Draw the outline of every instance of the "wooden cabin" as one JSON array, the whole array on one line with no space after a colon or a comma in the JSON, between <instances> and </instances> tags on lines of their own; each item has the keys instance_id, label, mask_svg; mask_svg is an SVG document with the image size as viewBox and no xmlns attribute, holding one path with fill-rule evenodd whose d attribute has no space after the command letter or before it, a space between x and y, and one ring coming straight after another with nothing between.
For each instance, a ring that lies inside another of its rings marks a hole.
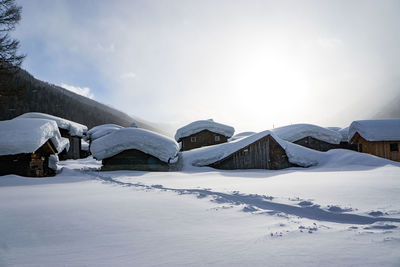
<instances>
[{"instance_id":1,"label":"wooden cabin","mask_svg":"<svg viewBox=\"0 0 400 267\"><path fill-rule=\"evenodd\" d=\"M141 151L134 149L130 149L121 152L111 157L103 159L102 162L103 165L101 169L103 171L126 170L149 171L169 171L170 168L168 162L164 162L157 158L151 155L145 153Z\"/></svg>"},{"instance_id":2,"label":"wooden cabin","mask_svg":"<svg viewBox=\"0 0 400 267\"><path fill-rule=\"evenodd\" d=\"M291 125L285 126L273 129L272 132L282 139L295 144L319 151L325 152L331 149L340 148L346 148L344 142L341 146L342 135L337 131L311 124L293 124Z\"/></svg>"},{"instance_id":3,"label":"wooden cabin","mask_svg":"<svg viewBox=\"0 0 400 267\"><path fill-rule=\"evenodd\" d=\"M64 149L68 145L68 141L60 136L57 125L54 121L41 119L26 119L22 118L0 122L0 175L14 174L23 176L38 177L50 176L55 175L57 157L55 155Z\"/></svg>"},{"instance_id":4,"label":"wooden cabin","mask_svg":"<svg viewBox=\"0 0 400 267\"><path fill-rule=\"evenodd\" d=\"M181 145L180 151L185 151L207 146L222 144L227 142L229 138L233 136L234 132L234 128L223 124L217 123L212 120L200 120L191 123L177 130L175 137L175 140Z\"/></svg>"},{"instance_id":5,"label":"wooden cabin","mask_svg":"<svg viewBox=\"0 0 400 267\"><path fill-rule=\"evenodd\" d=\"M69 146L68 152L66 149L62 151L59 155L60 160L74 159L78 159L81 158L81 152L83 156L85 152L82 151L81 143L82 137L80 136L72 136L69 132L69 131L65 129L59 128L59 129L61 136L68 139L70 143L70 148Z\"/></svg>"},{"instance_id":6,"label":"wooden cabin","mask_svg":"<svg viewBox=\"0 0 400 267\"><path fill-rule=\"evenodd\" d=\"M94 158L98 160L102 160L103 165L101 170L105 171L124 170L153 171L166 171L175 170L178 156L179 145L173 140L154 132L138 128L123 128L105 135L101 138L95 139L90 146L90 150Z\"/></svg>"},{"instance_id":7,"label":"wooden cabin","mask_svg":"<svg viewBox=\"0 0 400 267\"><path fill-rule=\"evenodd\" d=\"M349 142L357 147L358 152L366 153L391 160L400 162L400 119L388 119L386 120L373 120L355 121L351 124L349 132L350 141Z\"/></svg>"},{"instance_id":8,"label":"wooden cabin","mask_svg":"<svg viewBox=\"0 0 400 267\"><path fill-rule=\"evenodd\" d=\"M45 144L35 151L31 153L22 153L14 155L6 155L0 156L0 175L14 174L22 176L33 177L37 177L54 176L57 172L49 167L49 161L50 155L57 154L57 151L51 141L48 140Z\"/></svg>"},{"instance_id":9,"label":"wooden cabin","mask_svg":"<svg viewBox=\"0 0 400 267\"><path fill-rule=\"evenodd\" d=\"M297 165L290 163L286 152L278 142L269 134L241 148L221 159L208 165L210 167L226 170L243 169L266 169L277 170L297 166Z\"/></svg>"},{"instance_id":10,"label":"wooden cabin","mask_svg":"<svg viewBox=\"0 0 400 267\"><path fill-rule=\"evenodd\" d=\"M43 113L35 112L30 112L20 115L18 118L46 119L55 121L57 124L62 137L67 138L70 144L69 149L62 151L59 155L60 160L75 159L81 158L81 155L86 155L86 153L82 151L81 142L82 138L88 130L86 126L66 119L51 115Z\"/></svg>"}]
</instances>

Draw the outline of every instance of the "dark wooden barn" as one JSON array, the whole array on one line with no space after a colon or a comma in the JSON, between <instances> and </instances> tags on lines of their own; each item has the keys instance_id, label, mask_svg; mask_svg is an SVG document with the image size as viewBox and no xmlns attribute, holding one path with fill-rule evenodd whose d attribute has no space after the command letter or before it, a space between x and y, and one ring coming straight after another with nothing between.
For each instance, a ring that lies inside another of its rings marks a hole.
<instances>
[{"instance_id":1,"label":"dark wooden barn","mask_svg":"<svg viewBox=\"0 0 400 267\"><path fill-rule=\"evenodd\" d=\"M81 144L82 137L78 136L72 136L69 132L69 131L65 129L59 128L62 137L66 138L69 140L70 146L68 152L66 149L62 151L59 155L60 160L75 159L83 158L81 156L81 155L85 155L84 153L86 152L82 151Z\"/></svg>"},{"instance_id":2,"label":"dark wooden barn","mask_svg":"<svg viewBox=\"0 0 400 267\"><path fill-rule=\"evenodd\" d=\"M177 130L175 137L176 141L181 144L180 151L185 151L206 146L216 145L226 143L230 137L234 134L234 128L230 126L215 122L211 119L209 120L201 120L193 122Z\"/></svg>"},{"instance_id":3,"label":"dark wooden barn","mask_svg":"<svg viewBox=\"0 0 400 267\"><path fill-rule=\"evenodd\" d=\"M239 169L266 169L277 170L297 166L297 165L290 163L286 152L276 140L270 135L266 135L248 145L217 161L207 166L209 166L218 169L230 170Z\"/></svg>"},{"instance_id":4,"label":"dark wooden barn","mask_svg":"<svg viewBox=\"0 0 400 267\"><path fill-rule=\"evenodd\" d=\"M152 171L169 171L170 167L168 163L164 162L159 159L155 157L138 150L134 149L129 149L131 150L126 150L111 157L103 159L102 162L103 166L102 166L101 170L105 171L124 170Z\"/></svg>"},{"instance_id":5,"label":"dark wooden barn","mask_svg":"<svg viewBox=\"0 0 400 267\"><path fill-rule=\"evenodd\" d=\"M150 171L166 171L175 170L176 164L178 160L178 152L179 148L177 143L172 139L154 132L137 128L124 128L113 132L94 140L90 146L90 150L94 158L102 161L103 166L102 171L127 170Z\"/></svg>"},{"instance_id":6,"label":"dark wooden barn","mask_svg":"<svg viewBox=\"0 0 400 267\"><path fill-rule=\"evenodd\" d=\"M186 137L184 137L178 140L181 144L181 151L185 151L189 150L206 146L215 145L223 143L227 143L228 137L208 130L203 130L199 132Z\"/></svg>"},{"instance_id":7,"label":"dark wooden barn","mask_svg":"<svg viewBox=\"0 0 400 267\"><path fill-rule=\"evenodd\" d=\"M33 177L55 176L55 171L49 167L49 159L51 154L57 154L57 151L51 141L47 141L47 142L34 152L30 153L24 153L13 155L6 155L0 156L0 175L14 174L22 176Z\"/></svg>"}]
</instances>

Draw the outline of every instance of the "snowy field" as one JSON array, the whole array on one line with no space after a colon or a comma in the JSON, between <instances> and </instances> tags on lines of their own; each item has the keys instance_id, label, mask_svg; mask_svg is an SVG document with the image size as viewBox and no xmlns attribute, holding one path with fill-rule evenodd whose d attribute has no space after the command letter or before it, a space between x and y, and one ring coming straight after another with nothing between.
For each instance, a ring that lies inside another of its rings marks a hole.
<instances>
[{"instance_id":1,"label":"snowy field","mask_svg":"<svg viewBox=\"0 0 400 267\"><path fill-rule=\"evenodd\" d=\"M208 168L189 168L182 172L156 173L130 171L98 172L101 163L91 159L66 161L59 164L60 172L55 178L24 178L14 175L0 176L0 266L255 266L400 266L400 164L364 154L341 150L332 150L326 154L329 160L311 168L292 168L278 171L262 170L232 171L221 171Z\"/></svg>"}]
</instances>

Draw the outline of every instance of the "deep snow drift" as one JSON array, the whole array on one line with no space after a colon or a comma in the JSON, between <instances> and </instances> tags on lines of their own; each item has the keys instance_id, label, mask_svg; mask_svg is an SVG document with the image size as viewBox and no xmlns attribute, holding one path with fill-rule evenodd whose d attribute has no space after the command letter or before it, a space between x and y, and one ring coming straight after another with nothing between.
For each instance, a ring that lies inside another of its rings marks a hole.
<instances>
[{"instance_id":1,"label":"deep snow drift","mask_svg":"<svg viewBox=\"0 0 400 267\"><path fill-rule=\"evenodd\" d=\"M56 177L43 179L24 178L13 175L0 176L0 266L241 266L397 266L400 262L399 250L400 246L400 163L352 151L338 149L319 153L323 155L316 166L308 168L291 168L277 171L263 170L221 171L205 167L193 167L183 172L150 172L128 171L98 172L101 163L92 159L70 160L59 163L60 172Z\"/></svg>"}]
</instances>

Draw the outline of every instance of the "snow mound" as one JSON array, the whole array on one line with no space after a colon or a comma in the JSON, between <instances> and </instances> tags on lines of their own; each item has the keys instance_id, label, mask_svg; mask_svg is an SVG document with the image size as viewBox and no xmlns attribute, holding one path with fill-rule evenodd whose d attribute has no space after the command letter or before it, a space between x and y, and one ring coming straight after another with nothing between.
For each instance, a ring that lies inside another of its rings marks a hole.
<instances>
[{"instance_id":1,"label":"snow mound","mask_svg":"<svg viewBox=\"0 0 400 267\"><path fill-rule=\"evenodd\" d=\"M82 139L81 140L81 150L85 151L89 151L89 143Z\"/></svg>"},{"instance_id":2,"label":"snow mound","mask_svg":"<svg viewBox=\"0 0 400 267\"><path fill-rule=\"evenodd\" d=\"M97 139L93 141L90 147L91 152L94 158L100 160L111 157L125 150L134 149L138 150L155 157L165 162L170 162L176 159L179 148L178 144L173 140L167 137L147 130L136 128L123 128Z\"/></svg>"},{"instance_id":3,"label":"snow mound","mask_svg":"<svg viewBox=\"0 0 400 267\"><path fill-rule=\"evenodd\" d=\"M175 135L175 140L179 142L182 138L189 136L202 131L205 130L209 130L209 131L223 135L229 138L234 134L234 128L230 126L219 123L214 122L211 118L210 120L201 120L193 122L185 126L178 129Z\"/></svg>"},{"instance_id":4,"label":"snow mound","mask_svg":"<svg viewBox=\"0 0 400 267\"><path fill-rule=\"evenodd\" d=\"M186 167L190 165L200 167L209 165L225 158L239 150L242 149L260 139L266 136L271 135L282 147L285 150L290 162L303 167L309 167L317 164L322 152L320 152L297 145L281 139L272 132L267 130L250 136L227 143L195 149L190 151L182 152L184 164Z\"/></svg>"},{"instance_id":5,"label":"snow mound","mask_svg":"<svg viewBox=\"0 0 400 267\"><path fill-rule=\"evenodd\" d=\"M384 119L380 120L360 120L352 122L349 128L348 134L348 138L349 142L356 132L357 132L365 139L368 141L393 141L400 140L400 119Z\"/></svg>"},{"instance_id":6,"label":"snow mound","mask_svg":"<svg viewBox=\"0 0 400 267\"><path fill-rule=\"evenodd\" d=\"M88 140L93 141L104 136L122 128L124 127L114 124L103 124L105 125L101 125L94 127L88 131L87 131L86 135L85 140Z\"/></svg>"},{"instance_id":7,"label":"snow mound","mask_svg":"<svg viewBox=\"0 0 400 267\"><path fill-rule=\"evenodd\" d=\"M33 153L50 139L53 144L59 153L65 148L69 148L69 140L61 137L57 124L53 120L37 119L27 119L19 118L11 120L0 121L0 155L12 155L24 153Z\"/></svg>"},{"instance_id":8,"label":"snow mound","mask_svg":"<svg viewBox=\"0 0 400 267\"><path fill-rule=\"evenodd\" d=\"M315 125L309 124L295 124L276 128L271 130L273 133L282 139L290 142L294 142L303 138L309 136L322 141L333 144L339 144L342 139L342 135L336 131Z\"/></svg>"},{"instance_id":9,"label":"snow mound","mask_svg":"<svg viewBox=\"0 0 400 267\"><path fill-rule=\"evenodd\" d=\"M34 112L30 112L21 115L16 118L26 118L45 119L52 120L56 122L58 126L58 128L68 130L69 134L72 136L76 136L81 137L85 134L87 130L87 126L78 123L65 119L51 115L43 113Z\"/></svg>"}]
</instances>

